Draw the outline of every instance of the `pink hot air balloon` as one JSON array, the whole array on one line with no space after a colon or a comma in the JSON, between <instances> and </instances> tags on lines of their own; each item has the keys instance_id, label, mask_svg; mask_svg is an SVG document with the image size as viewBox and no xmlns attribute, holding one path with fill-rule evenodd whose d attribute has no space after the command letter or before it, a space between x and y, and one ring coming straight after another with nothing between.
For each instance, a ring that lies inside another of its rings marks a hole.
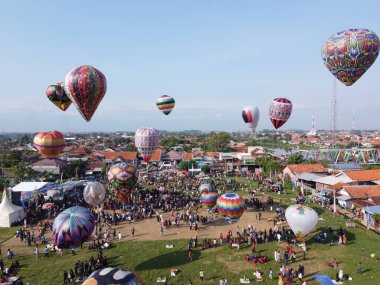
<instances>
[{"instance_id":1,"label":"pink hot air balloon","mask_svg":"<svg viewBox=\"0 0 380 285\"><path fill-rule=\"evenodd\" d=\"M138 128L140 129L136 130L135 137L135 146L137 147L138 151L142 157L145 162L149 162L152 156L159 144L159 131L153 128Z\"/></svg>"},{"instance_id":2,"label":"pink hot air balloon","mask_svg":"<svg viewBox=\"0 0 380 285\"><path fill-rule=\"evenodd\" d=\"M85 65L75 68L67 74L65 79L64 86L65 91L67 95L77 108L80 113L86 121L90 121L97 108L99 104L103 98L106 92L107 86L106 79L102 72L93 67L89 65Z\"/></svg>"},{"instance_id":3,"label":"pink hot air balloon","mask_svg":"<svg viewBox=\"0 0 380 285\"><path fill-rule=\"evenodd\" d=\"M292 102L289 100L285 98L274 98L270 104L269 111L270 120L275 128L276 130L286 123L290 116L292 111Z\"/></svg>"}]
</instances>

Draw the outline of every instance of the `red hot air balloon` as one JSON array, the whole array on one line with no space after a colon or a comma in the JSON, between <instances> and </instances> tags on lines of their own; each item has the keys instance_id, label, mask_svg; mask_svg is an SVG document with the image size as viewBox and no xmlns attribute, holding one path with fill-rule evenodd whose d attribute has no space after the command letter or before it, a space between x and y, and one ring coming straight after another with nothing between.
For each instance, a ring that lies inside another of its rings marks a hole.
<instances>
[{"instance_id":1,"label":"red hot air balloon","mask_svg":"<svg viewBox=\"0 0 380 285\"><path fill-rule=\"evenodd\" d=\"M274 98L270 104L269 111L269 113L270 119L275 129L279 128L286 123L290 116L292 111L292 102L289 100L285 98Z\"/></svg>"},{"instance_id":2,"label":"red hot air balloon","mask_svg":"<svg viewBox=\"0 0 380 285\"><path fill-rule=\"evenodd\" d=\"M85 65L75 68L67 74L65 79L64 86L65 91L68 96L77 108L80 113L86 121L90 121L97 108L99 104L103 98L106 92L107 86L106 79L102 72L93 67L89 65Z\"/></svg>"},{"instance_id":3,"label":"red hot air balloon","mask_svg":"<svg viewBox=\"0 0 380 285\"><path fill-rule=\"evenodd\" d=\"M40 154L44 155L48 158L50 159L55 157L60 153L61 153L65 145L64 137L63 137L62 133L61 133L57 131L52 131L54 132L42 132L36 135L33 141L34 145L38 150Z\"/></svg>"}]
</instances>

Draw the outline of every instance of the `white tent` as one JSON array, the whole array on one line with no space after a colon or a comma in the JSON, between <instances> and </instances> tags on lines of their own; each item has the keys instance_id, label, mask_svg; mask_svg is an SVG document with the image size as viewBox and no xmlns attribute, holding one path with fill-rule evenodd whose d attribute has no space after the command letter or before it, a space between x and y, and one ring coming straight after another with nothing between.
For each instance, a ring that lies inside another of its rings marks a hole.
<instances>
[{"instance_id":1,"label":"white tent","mask_svg":"<svg viewBox=\"0 0 380 285\"><path fill-rule=\"evenodd\" d=\"M11 227L12 223L15 223L24 219L26 215L22 207L17 206L11 203L7 197L6 195L6 191L4 191L2 201L0 205L0 227Z\"/></svg>"}]
</instances>

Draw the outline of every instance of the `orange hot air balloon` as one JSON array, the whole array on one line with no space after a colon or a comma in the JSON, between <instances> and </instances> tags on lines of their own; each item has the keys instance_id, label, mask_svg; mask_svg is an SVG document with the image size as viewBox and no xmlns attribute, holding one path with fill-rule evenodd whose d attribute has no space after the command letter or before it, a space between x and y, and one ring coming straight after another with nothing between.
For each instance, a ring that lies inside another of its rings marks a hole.
<instances>
[{"instance_id":1,"label":"orange hot air balloon","mask_svg":"<svg viewBox=\"0 0 380 285\"><path fill-rule=\"evenodd\" d=\"M44 155L48 158L50 159L55 157L60 153L61 153L65 145L64 137L63 137L62 133L61 133L57 131L54 131L50 132L42 132L38 134L34 137L33 143L35 147L36 147L40 154Z\"/></svg>"}]
</instances>

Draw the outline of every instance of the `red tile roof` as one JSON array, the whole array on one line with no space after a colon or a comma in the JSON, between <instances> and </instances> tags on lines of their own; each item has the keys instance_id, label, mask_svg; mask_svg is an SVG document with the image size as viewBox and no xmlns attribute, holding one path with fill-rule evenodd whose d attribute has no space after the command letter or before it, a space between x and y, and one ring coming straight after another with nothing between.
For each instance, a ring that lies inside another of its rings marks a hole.
<instances>
[{"instance_id":1,"label":"red tile roof","mask_svg":"<svg viewBox=\"0 0 380 285\"><path fill-rule=\"evenodd\" d=\"M371 170L363 170L349 171L345 171L344 174L346 175L351 179L355 181L361 182L370 181L380 180L380 169L375 169Z\"/></svg>"},{"instance_id":2,"label":"red tile roof","mask_svg":"<svg viewBox=\"0 0 380 285\"><path fill-rule=\"evenodd\" d=\"M183 160L193 160L194 158L192 153L184 152L183 152L182 156Z\"/></svg>"},{"instance_id":3,"label":"red tile roof","mask_svg":"<svg viewBox=\"0 0 380 285\"><path fill-rule=\"evenodd\" d=\"M119 152L101 151L96 152L102 154L103 154L105 159L110 160L116 160L114 159L120 158L126 161L138 160L137 159L137 152Z\"/></svg>"},{"instance_id":4,"label":"red tile roof","mask_svg":"<svg viewBox=\"0 0 380 285\"><path fill-rule=\"evenodd\" d=\"M91 162L87 164L87 170L92 170L96 168L101 168L106 165L106 164L100 161L95 161L97 162Z\"/></svg>"},{"instance_id":5,"label":"red tile roof","mask_svg":"<svg viewBox=\"0 0 380 285\"><path fill-rule=\"evenodd\" d=\"M290 164L286 166L288 167L288 169L292 172L299 175L300 174L309 172L312 173L321 173L328 172L322 164Z\"/></svg>"},{"instance_id":6,"label":"red tile roof","mask_svg":"<svg viewBox=\"0 0 380 285\"><path fill-rule=\"evenodd\" d=\"M150 162L156 161L160 161L161 160L161 156L162 152L161 150L156 150L153 154L150 160Z\"/></svg>"},{"instance_id":7,"label":"red tile roof","mask_svg":"<svg viewBox=\"0 0 380 285\"><path fill-rule=\"evenodd\" d=\"M375 185L371 186L346 186L342 188L354 199L366 199L370 197L376 197L380 196L380 185Z\"/></svg>"}]
</instances>

